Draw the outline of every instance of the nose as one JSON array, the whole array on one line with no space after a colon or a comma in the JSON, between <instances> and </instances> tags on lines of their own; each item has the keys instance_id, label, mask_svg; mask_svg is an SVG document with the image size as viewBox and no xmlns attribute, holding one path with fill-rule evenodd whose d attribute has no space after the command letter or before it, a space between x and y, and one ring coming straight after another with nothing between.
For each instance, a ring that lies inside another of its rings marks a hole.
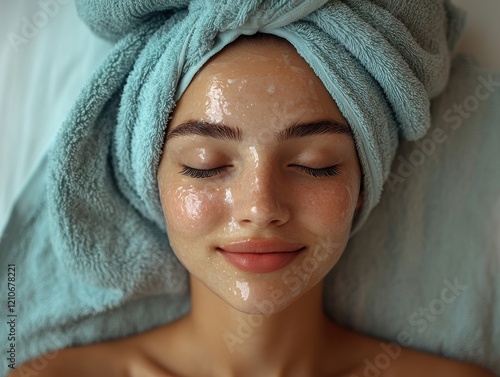
<instances>
[{"instance_id":1,"label":"nose","mask_svg":"<svg viewBox=\"0 0 500 377\"><path fill-rule=\"evenodd\" d=\"M244 173L233 191L233 219L243 226L253 226L259 228L264 228L270 226L278 227L288 222L290 218L290 210L288 202L288 192L283 179L270 168L258 168Z\"/></svg>"}]
</instances>

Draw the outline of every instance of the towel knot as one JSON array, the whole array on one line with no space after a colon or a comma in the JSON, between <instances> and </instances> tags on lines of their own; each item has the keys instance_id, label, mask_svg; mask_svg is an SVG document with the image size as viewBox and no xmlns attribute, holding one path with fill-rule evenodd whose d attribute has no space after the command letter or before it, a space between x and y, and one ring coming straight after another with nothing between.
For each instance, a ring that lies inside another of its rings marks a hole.
<instances>
[{"instance_id":1,"label":"towel knot","mask_svg":"<svg viewBox=\"0 0 500 377\"><path fill-rule=\"evenodd\" d=\"M131 1L99 0L76 0L76 5L79 15L95 33L103 38L113 41L117 41L154 16L162 13L166 15L186 9L201 22L220 27L218 31L222 32L233 29L240 29L246 34L253 34L259 31L264 31L278 28L302 18L325 4L329 0L292 0L288 1L276 0L257 0L253 1L241 0L224 1L210 0L155 0Z\"/></svg>"}]
</instances>

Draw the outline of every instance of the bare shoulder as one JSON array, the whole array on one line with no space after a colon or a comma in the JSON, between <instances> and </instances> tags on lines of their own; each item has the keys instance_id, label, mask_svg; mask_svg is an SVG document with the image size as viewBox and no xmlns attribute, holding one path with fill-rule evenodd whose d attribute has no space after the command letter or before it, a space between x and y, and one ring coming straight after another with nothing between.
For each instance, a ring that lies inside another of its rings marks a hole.
<instances>
[{"instance_id":1,"label":"bare shoulder","mask_svg":"<svg viewBox=\"0 0 500 377\"><path fill-rule=\"evenodd\" d=\"M123 339L110 342L86 346L69 348L41 356L23 363L10 373L6 377L21 377L26 376L49 377L132 377L175 377L164 369L156 365L143 354L133 347L128 339Z\"/></svg>"},{"instance_id":2,"label":"bare shoulder","mask_svg":"<svg viewBox=\"0 0 500 377\"><path fill-rule=\"evenodd\" d=\"M419 377L423 376L458 377L496 377L493 373L478 366L445 358L403 347L395 342L387 342L345 329L336 332L336 338L341 340L343 347L340 351L343 361L350 360L345 370L349 370L348 377L378 376L383 377Z\"/></svg>"},{"instance_id":3,"label":"bare shoulder","mask_svg":"<svg viewBox=\"0 0 500 377\"><path fill-rule=\"evenodd\" d=\"M37 357L17 366L7 377L18 377L31 375L39 377L53 377L66 376L70 375L75 377L100 376L117 376L121 375L117 364L113 360L111 349L105 346L100 344L80 347L74 347L56 351Z\"/></svg>"},{"instance_id":4,"label":"bare shoulder","mask_svg":"<svg viewBox=\"0 0 500 377\"><path fill-rule=\"evenodd\" d=\"M425 375L437 375L445 377L496 377L492 372L478 366L460 361L448 359L426 353L408 349L402 347L401 358L394 363L394 367L387 371L383 376L390 377L404 376L415 377Z\"/></svg>"}]
</instances>

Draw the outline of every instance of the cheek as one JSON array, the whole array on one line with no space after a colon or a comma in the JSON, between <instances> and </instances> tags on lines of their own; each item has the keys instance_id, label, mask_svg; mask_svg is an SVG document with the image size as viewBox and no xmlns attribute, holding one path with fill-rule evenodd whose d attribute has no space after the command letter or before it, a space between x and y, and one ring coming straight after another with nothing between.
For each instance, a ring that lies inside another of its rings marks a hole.
<instances>
[{"instance_id":1,"label":"cheek","mask_svg":"<svg viewBox=\"0 0 500 377\"><path fill-rule=\"evenodd\" d=\"M339 234L344 233L349 234L359 192L359 188L352 184L339 182L334 184L323 187L316 187L308 190L307 198L309 199L304 201L306 205L300 209L301 213L308 214L307 219L309 224L314 224L317 233Z\"/></svg>"},{"instance_id":2,"label":"cheek","mask_svg":"<svg viewBox=\"0 0 500 377\"><path fill-rule=\"evenodd\" d=\"M199 236L205 234L209 231L217 226L222 216L223 206L220 206L222 194L222 201L224 193L221 194L220 190L211 190L206 188L196 187L192 186L184 186L172 187L166 190L166 195L162 195L162 202L169 235L171 237L178 235L183 235L188 237Z\"/></svg>"},{"instance_id":3,"label":"cheek","mask_svg":"<svg viewBox=\"0 0 500 377\"><path fill-rule=\"evenodd\" d=\"M331 220L329 221L325 221L325 224L334 223L341 226L350 222L352 215L354 206L352 205L350 189L344 186L338 186L333 190L325 190L318 200L317 206L320 212L326 220Z\"/></svg>"}]
</instances>

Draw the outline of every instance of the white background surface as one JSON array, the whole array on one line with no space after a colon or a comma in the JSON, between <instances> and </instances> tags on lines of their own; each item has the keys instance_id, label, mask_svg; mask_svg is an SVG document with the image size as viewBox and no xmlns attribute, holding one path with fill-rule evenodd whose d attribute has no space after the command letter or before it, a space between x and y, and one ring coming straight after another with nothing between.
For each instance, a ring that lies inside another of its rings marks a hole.
<instances>
[{"instance_id":1,"label":"white background surface","mask_svg":"<svg viewBox=\"0 0 500 377\"><path fill-rule=\"evenodd\" d=\"M86 80L111 46L94 36L78 18L72 1L52 0L2 0L0 19L0 133L0 230L3 228L12 204L27 178L46 149ZM454 3L466 9L469 13L468 22L459 50L476 54L483 66L500 69L500 0L454 0ZM26 20L30 20L43 10L42 4L53 4L44 26L31 30L33 36L15 48L11 40L13 33L21 36Z\"/></svg>"},{"instance_id":2,"label":"white background surface","mask_svg":"<svg viewBox=\"0 0 500 377\"><path fill-rule=\"evenodd\" d=\"M4 225L12 204L27 178L46 149L86 80L108 50L110 46L95 37L78 18L72 1L41 0L1 0L0 11L0 182L0 233ZM26 20L33 21L41 12L48 15L44 26L41 17L38 23L43 26L32 29L26 28ZM40 4L52 3L49 13L44 11ZM14 34L24 39L22 43L13 43Z\"/></svg>"}]
</instances>

